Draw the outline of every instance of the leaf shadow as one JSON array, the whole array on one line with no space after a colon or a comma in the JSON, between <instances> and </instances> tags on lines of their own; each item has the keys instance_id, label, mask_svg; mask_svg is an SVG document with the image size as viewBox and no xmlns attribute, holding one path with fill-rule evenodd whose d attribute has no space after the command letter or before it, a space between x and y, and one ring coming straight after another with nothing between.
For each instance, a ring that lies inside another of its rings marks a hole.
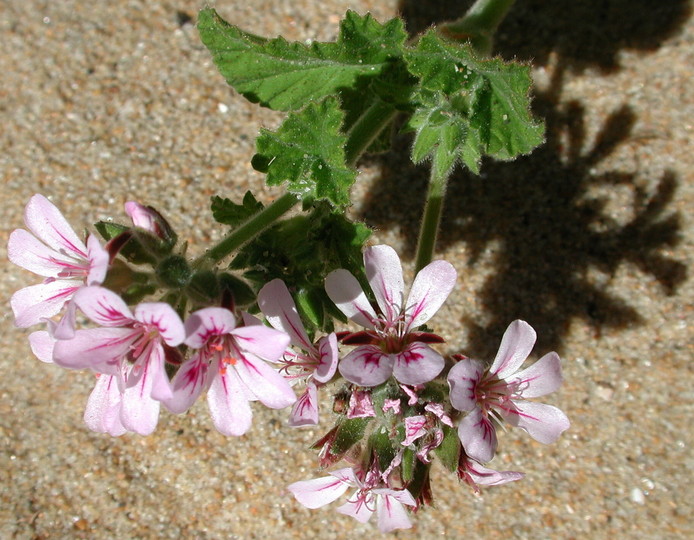
<instances>
[{"instance_id":1,"label":"leaf shadow","mask_svg":"<svg viewBox=\"0 0 694 540\"><path fill-rule=\"evenodd\" d=\"M665 39L674 35L692 13L692 4L687 0L615 0L596 2L582 2L574 0L524 0L513 5L496 34L495 52L506 58L513 58L546 66L553 52L558 56L562 65L572 71L580 71L588 67L596 67L607 72L619 69L619 52L625 49L643 51L655 51ZM408 30L412 35L422 32L430 25L458 18L473 4L473 0L399 0L399 11L405 20Z\"/></svg>"},{"instance_id":2,"label":"leaf shadow","mask_svg":"<svg viewBox=\"0 0 694 540\"><path fill-rule=\"evenodd\" d=\"M549 91L535 95L534 112L546 120L546 143L529 155L510 162L484 162L481 177L459 169L450 179L437 251L464 242L470 255L468 265L470 273L481 260L492 258L493 270L478 293L485 312L484 324L466 317L462 322L471 332L466 354L491 358L507 324L518 318L528 321L538 332L538 350L559 350L570 323L575 319L586 320L598 333L605 328L621 329L644 321L628 298L609 291L611 278L627 263L656 279L666 294L673 294L686 278L687 266L663 252L679 243L682 224L679 213L669 208L677 189L678 178L669 170L659 179L644 179L637 173L610 170L599 172L603 161L622 146L641 142L631 134L636 115L627 104L609 114L591 148L586 148L584 106L576 101L557 106L565 70L558 69ZM382 175L371 190L358 217L378 228L399 227L405 240L405 255L413 258L428 175L427 167L414 167L409 161L410 137L397 136L396 151L379 157Z\"/></svg>"}]
</instances>

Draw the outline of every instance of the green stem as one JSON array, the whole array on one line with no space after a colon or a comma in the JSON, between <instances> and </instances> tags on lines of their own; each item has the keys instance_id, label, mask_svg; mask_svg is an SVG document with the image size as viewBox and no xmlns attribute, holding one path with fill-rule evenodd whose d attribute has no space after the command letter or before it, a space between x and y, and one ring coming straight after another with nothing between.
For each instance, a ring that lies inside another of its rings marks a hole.
<instances>
[{"instance_id":1,"label":"green stem","mask_svg":"<svg viewBox=\"0 0 694 540\"><path fill-rule=\"evenodd\" d=\"M349 130L347 142L345 146L345 161L348 167L354 167L359 158L368 148L395 116L397 111L393 106L383 101L379 98L375 98L369 106L354 123Z\"/></svg>"},{"instance_id":2,"label":"green stem","mask_svg":"<svg viewBox=\"0 0 694 540\"><path fill-rule=\"evenodd\" d=\"M204 260L210 260L217 263L267 228L298 203L300 199L292 193L287 193L250 218L194 263L194 267ZM397 111L393 106L378 99L372 103L350 128L347 142L345 146L345 161L348 166L353 167L359 158L394 117Z\"/></svg>"},{"instance_id":3,"label":"green stem","mask_svg":"<svg viewBox=\"0 0 694 540\"><path fill-rule=\"evenodd\" d=\"M427 194L425 207L419 234L416 258L416 266L415 271L417 272L423 268L432 261L441 217L448 178L448 173L438 176L437 168L432 164L430 181Z\"/></svg>"},{"instance_id":4,"label":"green stem","mask_svg":"<svg viewBox=\"0 0 694 540\"><path fill-rule=\"evenodd\" d=\"M218 262L248 241L271 225L280 217L288 211L299 202L299 198L295 195L291 193L287 193L254 215L214 247L207 252L204 257L213 261Z\"/></svg>"},{"instance_id":5,"label":"green stem","mask_svg":"<svg viewBox=\"0 0 694 540\"><path fill-rule=\"evenodd\" d=\"M477 51L484 56L490 56L493 45L493 37L498 27L512 6L515 0L477 0L464 16L453 22L442 25L441 29L448 36L461 41L469 40Z\"/></svg>"}]
</instances>

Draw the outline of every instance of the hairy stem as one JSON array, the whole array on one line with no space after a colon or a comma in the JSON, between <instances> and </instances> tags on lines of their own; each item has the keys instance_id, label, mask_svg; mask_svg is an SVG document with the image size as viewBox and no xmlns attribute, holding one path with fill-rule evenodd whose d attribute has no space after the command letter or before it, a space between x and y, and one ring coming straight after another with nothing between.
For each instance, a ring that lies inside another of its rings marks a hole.
<instances>
[{"instance_id":1,"label":"hairy stem","mask_svg":"<svg viewBox=\"0 0 694 540\"><path fill-rule=\"evenodd\" d=\"M207 252L204 257L213 261L218 262L271 225L299 202L299 198L295 195L291 193L287 193L251 217L244 223L225 238L218 244Z\"/></svg>"},{"instance_id":2,"label":"hairy stem","mask_svg":"<svg viewBox=\"0 0 694 540\"><path fill-rule=\"evenodd\" d=\"M447 173L440 175L436 174L437 168L432 165L431 174L419 236L416 257L416 273L432 261L442 212L446 188L449 175Z\"/></svg>"},{"instance_id":3,"label":"hairy stem","mask_svg":"<svg viewBox=\"0 0 694 540\"><path fill-rule=\"evenodd\" d=\"M463 17L453 22L442 25L441 31L452 38L461 41L469 40L477 52L485 56L489 56L492 50L494 33L512 6L515 0L477 0L470 8Z\"/></svg>"},{"instance_id":4,"label":"hairy stem","mask_svg":"<svg viewBox=\"0 0 694 540\"><path fill-rule=\"evenodd\" d=\"M209 250L197 263L207 260L217 263L273 224L300 201L299 197L291 193L287 193L250 218L243 224L232 232L218 244ZM348 138L345 148L345 161L348 166L353 167L359 158L394 117L397 111L393 106L377 99L370 105L351 127L348 133Z\"/></svg>"},{"instance_id":5,"label":"hairy stem","mask_svg":"<svg viewBox=\"0 0 694 540\"><path fill-rule=\"evenodd\" d=\"M393 106L383 101L379 98L376 98L356 121L351 126L348 133L348 138L345 148L345 161L348 167L354 167L359 158L368 148L394 117L397 111Z\"/></svg>"}]
</instances>

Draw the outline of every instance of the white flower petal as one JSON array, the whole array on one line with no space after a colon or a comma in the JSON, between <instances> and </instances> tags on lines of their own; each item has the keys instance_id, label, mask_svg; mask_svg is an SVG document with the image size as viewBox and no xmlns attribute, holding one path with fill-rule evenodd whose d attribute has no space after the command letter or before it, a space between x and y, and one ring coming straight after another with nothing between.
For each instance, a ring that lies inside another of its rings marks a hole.
<instances>
[{"instance_id":1,"label":"white flower petal","mask_svg":"<svg viewBox=\"0 0 694 540\"><path fill-rule=\"evenodd\" d=\"M491 421L483 415L479 408L476 408L459 421L458 434L466 454L473 459L480 462L489 462L494 456L497 446L497 440L495 428Z\"/></svg>"},{"instance_id":2,"label":"white flower petal","mask_svg":"<svg viewBox=\"0 0 694 540\"><path fill-rule=\"evenodd\" d=\"M373 322L377 317L358 281L350 272L344 269L339 269L332 272L326 277L325 284L325 289L328 295L333 302L349 319L366 328L373 329L374 327Z\"/></svg>"},{"instance_id":3,"label":"white flower petal","mask_svg":"<svg viewBox=\"0 0 694 540\"><path fill-rule=\"evenodd\" d=\"M394 322L400 314L404 301L404 283L401 262L394 249L386 245L379 245L368 248L364 251L364 258L365 272L371 288L374 293L378 304L387 321Z\"/></svg>"},{"instance_id":4,"label":"white flower petal","mask_svg":"<svg viewBox=\"0 0 694 540\"><path fill-rule=\"evenodd\" d=\"M338 368L342 376L350 382L358 385L367 387L376 386L386 381L391 375L393 371L393 361L390 355L384 353L376 347L367 345L356 348L343 358L339 363Z\"/></svg>"},{"instance_id":5,"label":"white flower petal","mask_svg":"<svg viewBox=\"0 0 694 540\"><path fill-rule=\"evenodd\" d=\"M550 405L520 400L513 400L514 409L509 410L499 411L508 423L524 430L532 437L539 442L546 444L550 444L556 441L562 432L566 430L570 427L570 423L566 415L558 408Z\"/></svg>"},{"instance_id":6,"label":"white flower petal","mask_svg":"<svg viewBox=\"0 0 694 540\"><path fill-rule=\"evenodd\" d=\"M423 384L432 380L441 372L445 364L443 357L427 345L419 342L413 342L403 351L397 354L392 355L394 361L393 366L393 374L397 380L401 383L409 385L418 385Z\"/></svg>"},{"instance_id":7,"label":"white flower petal","mask_svg":"<svg viewBox=\"0 0 694 540\"><path fill-rule=\"evenodd\" d=\"M258 293L258 306L272 327L288 334L293 345L307 351L311 351L313 346L305 330L293 300L285 283L280 279L274 279L265 285Z\"/></svg>"},{"instance_id":8,"label":"white flower petal","mask_svg":"<svg viewBox=\"0 0 694 540\"><path fill-rule=\"evenodd\" d=\"M498 352L492 365L489 370L489 373L494 373L500 378L505 379L517 371L531 352L536 340L536 334L534 330L527 322L520 320L516 320L511 323L505 332Z\"/></svg>"},{"instance_id":9,"label":"white flower petal","mask_svg":"<svg viewBox=\"0 0 694 540\"><path fill-rule=\"evenodd\" d=\"M415 328L427 322L438 310L450 294L456 282L457 274L453 266L446 261L438 260L431 263L422 269L416 276L408 297L405 309L408 328Z\"/></svg>"},{"instance_id":10,"label":"white flower petal","mask_svg":"<svg viewBox=\"0 0 694 540\"><path fill-rule=\"evenodd\" d=\"M477 405L477 399L475 393L475 389L477 385L482 379L484 372L484 367L481 362L470 359L463 359L454 365L449 372L448 377L448 381L450 388L450 401L454 408L463 412L472 411Z\"/></svg>"}]
</instances>

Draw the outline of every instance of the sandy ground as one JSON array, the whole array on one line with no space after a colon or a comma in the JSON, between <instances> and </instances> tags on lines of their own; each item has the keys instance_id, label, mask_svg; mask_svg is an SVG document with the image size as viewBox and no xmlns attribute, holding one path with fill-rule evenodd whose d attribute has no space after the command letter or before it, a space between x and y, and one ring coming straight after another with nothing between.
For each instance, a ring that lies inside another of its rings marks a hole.
<instances>
[{"instance_id":1,"label":"sandy ground","mask_svg":"<svg viewBox=\"0 0 694 540\"><path fill-rule=\"evenodd\" d=\"M692 320L693 209L694 28L688 3L679 1L549 2L520 1L499 32L498 53L535 62L536 110L548 122L547 145L513 164L485 164L481 178L457 174L451 186L439 252L458 267L461 283L434 322L448 341L445 350L490 359L508 322L525 318L539 331L538 355L555 348L564 360L565 386L547 400L567 411L573 427L553 446L544 446L517 432L503 433L494 467L526 471L524 481L487 490L479 498L436 467L433 484L436 506L417 514L415 529L397 534L403 538L692 538ZM266 202L282 192L267 190L249 164L258 128L276 126L280 116L247 103L224 84L199 41L192 22L202 1L77 1L3 0L0 4L0 74L0 174L3 198L0 240L0 296L7 307L11 293L37 279L7 262L5 249L10 230L22 226L22 207L36 191L51 197L78 231L105 217L123 221L122 203L132 198L159 207L197 254L219 234L207 210L211 194L238 197L251 187ZM255 427L243 438L224 438L213 429L203 402L181 417L163 413L155 435L114 438L89 432L82 422L82 413L94 376L42 364L31 356L24 331L14 328L9 307L0 322L0 538L354 538L379 534L373 524L362 525L329 509L310 511L299 506L283 489L288 483L316 476L314 453L305 449L323 430L287 428L284 413L255 409ZM414 32L436 19L456 15L461 2L407 2L278 0L218 1L215 6L225 18L261 35L283 34L290 39L333 39L343 10L371 11L381 21L401 10ZM395 154L364 160L353 212L378 230L373 240L393 243L410 264L427 170L405 166L408 139L402 139Z\"/></svg>"}]
</instances>

